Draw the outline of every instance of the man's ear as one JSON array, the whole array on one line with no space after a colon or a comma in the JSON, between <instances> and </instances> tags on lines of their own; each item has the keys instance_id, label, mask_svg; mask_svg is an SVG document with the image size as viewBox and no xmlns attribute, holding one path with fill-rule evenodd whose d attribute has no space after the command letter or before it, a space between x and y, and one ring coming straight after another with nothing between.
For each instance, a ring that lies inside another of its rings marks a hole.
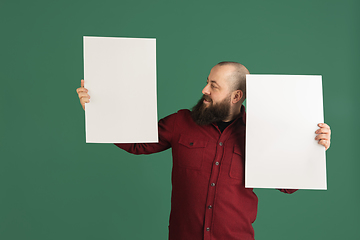
<instances>
[{"instance_id":1,"label":"man's ear","mask_svg":"<svg viewBox=\"0 0 360 240\"><path fill-rule=\"evenodd\" d=\"M232 97L232 103L235 104L241 100L243 96L243 92L241 90L237 90L233 92Z\"/></svg>"}]
</instances>

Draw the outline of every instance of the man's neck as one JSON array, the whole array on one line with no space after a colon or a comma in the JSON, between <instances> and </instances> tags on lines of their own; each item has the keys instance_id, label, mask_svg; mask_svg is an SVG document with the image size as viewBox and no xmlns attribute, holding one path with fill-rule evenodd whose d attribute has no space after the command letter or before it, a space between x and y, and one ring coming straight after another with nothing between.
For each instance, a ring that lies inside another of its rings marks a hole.
<instances>
[{"instance_id":1,"label":"man's neck","mask_svg":"<svg viewBox=\"0 0 360 240\"><path fill-rule=\"evenodd\" d=\"M241 105L238 107L234 107L233 110L230 110L230 113L229 116L225 119L221 121L225 122L229 122L233 120L240 114L241 110Z\"/></svg>"}]
</instances>

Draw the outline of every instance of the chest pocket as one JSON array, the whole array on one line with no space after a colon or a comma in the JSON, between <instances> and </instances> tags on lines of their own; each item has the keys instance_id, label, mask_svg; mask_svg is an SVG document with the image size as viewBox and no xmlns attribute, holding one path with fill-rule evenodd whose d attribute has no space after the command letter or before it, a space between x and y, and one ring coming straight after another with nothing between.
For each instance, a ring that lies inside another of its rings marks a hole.
<instances>
[{"instance_id":1,"label":"chest pocket","mask_svg":"<svg viewBox=\"0 0 360 240\"><path fill-rule=\"evenodd\" d=\"M180 135L180 138L178 142L179 143L178 147L178 151L177 155L178 165L184 167L194 169L200 169L203 161L205 149L207 142L206 140L195 139L192 137L185 135Z\"/></svg>"},{"instance_id":2,"label":"chest pocket","mask_svg":"<svg viewBox=\"0 0 360 240\"><path fill-rule=\"evenodd\" d=\"M229 175L230 177L235 179L244 180L244 174L245 176L244 170L245 166L244 157L240 149L237 145L235 145L233 151L230 168Z\"/></svg>"}]
</instances>

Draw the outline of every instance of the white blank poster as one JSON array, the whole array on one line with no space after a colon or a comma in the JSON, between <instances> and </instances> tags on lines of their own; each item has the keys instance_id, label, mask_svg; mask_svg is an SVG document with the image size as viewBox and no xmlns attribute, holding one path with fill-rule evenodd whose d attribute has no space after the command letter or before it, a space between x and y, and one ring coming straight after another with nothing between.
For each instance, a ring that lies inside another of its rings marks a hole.
<instances>
[{"instance_id":1,"label":"white blank poster","mask_svg":"<svg viewBox=\"0 0 360 240\"><path fill-rule=\"evenodd\" d=\"M86 143L137 143L158 142L157 115L156 78L156 39L136 38L106 37L92 37L84 36L84 87L88 89L88 93L90 96L90 102L85 104L86 134Z\"/></svg>"},{"instance_id":2,"label":"white blank poster","mask_svg":"<svg viewBox=\"0 0 360 240\"><path fill-rule=\"evenodd\" d=\"M322 92L322 77L307 75L267 75L251 74L246 76L247 97L246 104L247 111L246 116L246 148L245 171L245 186L249 188L308 189L327 189L326 176L326 169L325 148L315 140L315 131L319 128L316 124L324 122Z\"/></svg>"}]
</instances>

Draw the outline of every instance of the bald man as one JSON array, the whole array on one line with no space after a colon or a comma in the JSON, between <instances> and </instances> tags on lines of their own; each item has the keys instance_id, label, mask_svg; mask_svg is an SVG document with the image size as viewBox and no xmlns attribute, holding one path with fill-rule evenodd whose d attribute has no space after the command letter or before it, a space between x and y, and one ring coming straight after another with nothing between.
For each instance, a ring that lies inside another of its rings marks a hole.
<instances>
[{"instance_id":1,"label":"bald man","mask_svg":"<svg viewBox=\"0 0 360 240\"><path fill-rule=\"evenodd\" d=\"M134 154L149 154L159 152L171 148L173 157L171 210L169 222L169 240L254 240L254 231L251 224L256 220L258 199L252 188L245 188L244 179L245 135L246 126L245 109L242 104L246 96L246 74L250 73L242 64L234 62L220 62L211 69L206 85L202 91L203 95L191 111L184 109L159 120L159 143L114 144L118 147ZM330 129L328 125L321 123L317 132L316 140L328 150L330 144ZM82 80L81 87L77 89L80 102L84 109L90 98ZM297 190L279 189L285 193L292 193Z\"/></svg>"}]
</instances>

